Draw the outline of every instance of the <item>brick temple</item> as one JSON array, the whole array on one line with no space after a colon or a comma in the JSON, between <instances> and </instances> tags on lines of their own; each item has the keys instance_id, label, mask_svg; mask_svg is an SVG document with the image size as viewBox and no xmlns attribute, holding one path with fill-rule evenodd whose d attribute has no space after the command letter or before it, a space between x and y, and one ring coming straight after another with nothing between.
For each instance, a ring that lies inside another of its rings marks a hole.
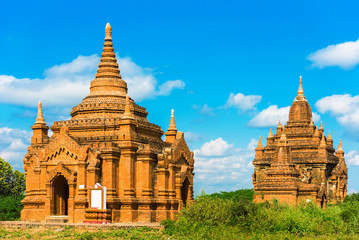
<instances>
[{"instance_id":1,"label":"brick temple","mask_svg":"<svg viewBox=\"0 0 359 240\"><path fill-rule=\"evenodd\" d=\"M276 133L273 137L271 129L267 138L267 146L263 147L260 138L255 152L253 180L254 192L254 202L270 201L274 199L291 204L296 204L303 201L315 203L323 207L327 202L334 203L338 201L343 201L347 193L347 187L348 169L345 162L344 154L340 140L337 151L333 147L333 141L329 131L326 137L321 123L319 128L313 124L311 108L304 95L302 84L302 78L300 78L299 90L290 109L288 123L282 126L279 121Z\"/></svg>"},{"instance_id":2,"label":"brick temple","mask_svg":"<svg viewBox=\"0 0 359 240\"><path fill-rule=\"evenodd\" d=\"M38 107L38 115L35 123L32 127L33 133L28 151L24 159L24 168L26 172L26 196L22 202L24 207L21 213L21 220L44 222L48 221L81 222L99 219L109 222L155 222L174 217L181 207L193 198L194 158L185 141L183 132L177 131L173 109L168 130L165 134L165 141L161 139L163 132L160 127L148 121L146 108L137 105L127 94L127 83L122 79L114 51L111 34L111 27L108 23L105 30L106 34L103 51L95 79L91 83L89 95L78 105L73 108L71 114L71 120L53 122L51 128L53 135L49 137L46 123L43 116L41 101ZM106 206L104 210L90 208L90 190L98 185L107 187Z\"/></svg>"}]
</instances>

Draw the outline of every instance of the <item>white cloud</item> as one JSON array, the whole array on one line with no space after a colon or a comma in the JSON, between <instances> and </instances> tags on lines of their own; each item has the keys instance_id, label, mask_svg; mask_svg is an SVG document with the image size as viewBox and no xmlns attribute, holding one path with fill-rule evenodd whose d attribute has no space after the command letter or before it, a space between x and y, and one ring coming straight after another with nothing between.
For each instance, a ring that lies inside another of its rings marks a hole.
<instances>
[{"instance_id":1,"label":"white cloud","mask_svg":"<svg viewBox=\"0 0 359 240\"><path fill-rule=\"evenodd\" d=\"M185 133L184 131L184 136L186 141L189 142L195 142L201 139L201 135L188 131L186 131Z\"/></svg>"},{"instance_id":2,"label":"white cloud","mask_svg":"<svg viewBox=\"0 0 359 240\"><path fill-rule=\"evenodd\" d=\"M221 137L214 140L212 140L209 142L204 143L200 149L194 151L197 157L198 156L204 156L208 157L209 156L214 157L223 156L227 155L231 153L236 149L233 148L233 144L230 144L225 141L224 141Z\"/></svg>"},{"instance_id":3,"label":"white cloud","mask_svg":"<svg viewBox=\"0 0 359 240\"><path fill-rule=\"evenodd\" d=\"M350 41L342 43L327 46L327 47L310 54L308 57L309 60L313 62L311 66L322 68L333 66L338 66L344 69L349 69L355 67L359 62L359 39L356 41Z\"/></svg>"},{"instance_id":4,"label":"white cloud","mask_svg":"<svg viewBox=\"0 0 359 240\"><path fill-rule=\"evenodd\" d=\"M0 157L8 162L15 168L19 170L23 170L23 163L22 161L26 152L27 152L27 148L30 144L30 141L32 133L31 132L18 129L13 129L5 127L1 127L0 130Z\"/></svg>"},{"instance_id":5,"label":"white cloud","mask_svg":"<svg viewBox=\"0 0 359 240\"><path fill-rule=\"evenodd\" d=\"M272 105L258 113L256 116L249 121L249 126L258 127L268 127L277 126L279 119L283 125L284 124L288 121L290 106L279 108L275 105Z\"/></svg>"},{"instance_id":6,"label":"white cloud","mask_svg":"<svg viewBox=\"0 0 359 240\"><path fill-rule=\"evenodd\" d=\"M254 151L258 144L258 139L253 138L250 140L250 144L249 142L247 149L250 151Z\"/></svg>"},{"instance_id":7,"label":"white cloud","mask_svg":"<svg viewBox=\"0 0 359 240\"><path fill-rule=\"evenodd\" d=\"M257 104L261 101L262 97L263 96L255 95L248 95L246 96L241 93L239 93L235 95L234 93L230 93L230 95L226 102L225 107L233 107L237 108L240 112L251 111L249 110L254 110L256 109L255 106Z\"/></svg>"},{"instance_id":8,"label":"white cloud","mask_svg":"<svg viewBox=\"0 0 359 240\"><path fill-rule=\"evenodd\" d=\"M65 63L54 66L44 71L44 78L40 79L38 78L34 79L26 78L18 79L13 76L4 75L0 75L0 102L35 107L39 99L43 101L44 106L73 106L81 102L82 98L88 95L91 80L95 77L96 71L100 58L98 55L92 55L90 56L80 56L69 63ZM184 89L185 83L180 80L168 81L159 86L157 80L153 73L152 69L140 67L128 57L124 58L118 58L121 72L124 80L128 83L129 95L137 101L140 101L157 96L162 96L169 95L173 89Z\"/></svg>"},{"instance_id":9,"label":"white cloud","mask_svg":"<svg viewBox=\"0 0 359 240\"><path fill-rule=\"evenodd\" d=\"M351 151L346 154L345 153L345 158L348 165L359 165L359 152L358 152L354 150L352 151Z\"/></svg>"},{"instance_id":10,"label":"white cloud","mask_svg":"<svg viewBox=\"0 0 359 240\"><path fill-rule=\"evenodd\" d=\"M312 112L312 119L314 123L319 122L320 118L320 115L318 113L314 112Z\"/></svg>"},{"instance_id":11,"label":"white cloud","mask_svg":"<svg viewBox=\"0 0 359 240\"><path fill-rule=\"evenodd\" d=\"M337 121L342 125L349 129L359 131L359 95L353 96L349 94L344 94L342 95L334 95L322 98L316 102L316 107L320 113L324 113L328 113L327 112L336 117Z\"/></svg>"},{"instance_id":12,"label":"white cloud","mask_svg":"<svg viewBox=\"0 0 359 240\"><path fill-rule=\"evenodd\" d=\"M280 120L282 124L286 124L288 120L289 116L290 106L280 108L279 109L277 105L272 105L258 113L256 116L249 121L248 125L254 127L273 127L278 125L278 121ZM312 120L317 123L320 119L320 115L314 112L312 112Z\"/></svg>"},{"instance_id":13,"label":"white cloud","mask_svg":"<svg viewBox=\"0 0 359 240\"><path fill-rule=\"evenodd\" d=\"M172 80L174 81L169 80L158 87L159 89L157 93L157 95L161 96L165 96L169 95L172 91L174 89L184 89L185 85L185 83L181 80Z\"/></svg>"},{"instance_id":14,"label":"white cloud","mask_svg":"<svg viewBox=\"0 0 359 240\"><path fill-rule=\"evenodd\" d=\"M209 106L207 105L209 104L204 104L203 106L201 105L193 105L193 109L199 110L197 111L204 115L213 116L215 115L213 111L214 111L214 108L213 108Z\"/></svg>"},{"instance_id":15,"label":"white cloud","mask_svg":"<svg viewBox=\"0 0 359 240\"><path fill-rule=\"evenodd\" d=\"M253 169L251 162L254 157L254 152L252 149L254 139L251 140L247 148L243 149L237 148L232 144L230 144L221 138L217 138L217 139L204 143L200 149L194 150L195 154L195 179L197 183L197 186L203 187L207 193L217 191L220 186L222 191L230 191L241 188L252 188L251 176Z\"/></svg>"}]
</instances>

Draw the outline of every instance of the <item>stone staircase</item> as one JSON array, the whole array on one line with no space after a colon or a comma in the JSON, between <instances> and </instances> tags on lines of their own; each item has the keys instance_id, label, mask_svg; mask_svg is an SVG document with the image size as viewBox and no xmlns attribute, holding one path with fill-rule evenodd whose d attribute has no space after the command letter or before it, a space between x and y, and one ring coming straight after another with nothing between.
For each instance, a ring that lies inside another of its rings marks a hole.
<instances>
[{"instance_id":1,"label":"stone staircase","mask_svg":"<svg viewBox=\"0 0 359 240\"><path fill-rule=\"evenodd\" d=\"M68 216L66 215L54 215L56 216L51 216L47 218L46 219L46 223L67 223L68 221Z\"/></svg>"}]
</instances>

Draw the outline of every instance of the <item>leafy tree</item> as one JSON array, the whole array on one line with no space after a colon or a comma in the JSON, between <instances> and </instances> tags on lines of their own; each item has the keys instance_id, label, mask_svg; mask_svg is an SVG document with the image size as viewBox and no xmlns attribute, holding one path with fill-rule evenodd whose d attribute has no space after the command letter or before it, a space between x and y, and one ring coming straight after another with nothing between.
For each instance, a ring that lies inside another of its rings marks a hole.
<instances>
[{"instance_id":1,"label":"leafy tree","mask_svg":"<svg viewBox=\"0 0 359 240\"><path fill-rule=\"evenodd\" d=\"M12 167L9 163L4 160L0 158L0 196L20 196L24 194L25 188L25 175L17 170L13 171Z\"/></svg>"}]
</instances>

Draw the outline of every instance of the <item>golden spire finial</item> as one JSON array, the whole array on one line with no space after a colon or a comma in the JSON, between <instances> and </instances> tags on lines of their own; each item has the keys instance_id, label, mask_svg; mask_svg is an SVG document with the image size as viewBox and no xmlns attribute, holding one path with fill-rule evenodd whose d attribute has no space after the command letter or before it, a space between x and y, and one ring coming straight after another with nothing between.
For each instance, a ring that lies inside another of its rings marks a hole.
<instances>
[{"instance_id":1,"label":"golden spire finial","mask_svg":"<svg viewBox=\"0 0 359 240\"><path fill-rule=\"evenodd\" d=\"M322 138L320 142L320 146L325 147L326 147L325 137L323 133Z\"/></svg>"},{"instance_id":2,"label":"golden spire finial","mask_svg":"<svg viewBox=\"0 0 359 240\"><path fill-rule=\"evenodd\" d=\"M322 121L321 121L320 125L319 130L325 130L323 128Z\"/></svg>"},{"instance_id":3,"label":"golden spire finial","mask_svg":"<svg viewBox=\"0 0 359 240\"><path fill-rule=\"evenodd\" d=\"M262 143L261 140L261 136L259 136L258 142L256 150L259 150L263 149Z\"/></svg>"},{"instance_id":4,"label":"golden spire finial","mask_svg":"<svg viewBox=\"0 0 359 240\"><path fill-rule=\"evenodd\" d=\"M175 122L174 109L171 110L171 115L170 124L168 130L168 131L172 130L177 131L177 130Z\"/></svg>"},{"instance_id":5,"label":"golden spire finial","mask_svg":"<svg viewBox=\"0 0 359 240\"><path fill-rule=\"evenodd\" d=\"M340 138L338 148L336 152L338 153L342 153L343 152L341 140Z\"/></svg>"},{"instance_id":6,"label":"golden spire finial","mask_svg":"<svg viewBox=\"0 0 359 240\"><path fill-rule=\"evenodd\" d=\"M126 100L125 109L122 119L134 119L130 109L130 104L129 95L126 95Z\"/></svg>"},{"instance_id":7,"label":"golden spire finial","mask_svg":"<svg viewBox=\"0 0 359 240\"><path fill-rule=\"evenodd\" d=\"M311 119L310 126L313 127L314 125L314 123Z\"/></svg>"},{"instance_id":8,"label":"golden spire finial","mask_svg":"<svg viewBox=\"0 0 359 240\"><path fill-rule=\"evenodd\" d=\"M111 34L112 33L111 30L111 25L108 23L107 22L105 29L105 31L106 35L105 40L108 39L112 39Z\"/></svg>"},{"instance_id":9,"label":"golden spire finial","mask_svg":"<svg viewBox=\"0 0 359 240\"><path fill-rule=\"evenodd\" d=\"M298 100L302 100L305 99L303 88L302 83L302 76L300 76L300 79L298 91L296 99Z\"/></svg>"},{"instance_id":10,"label":"golden spire finial","mask_svg":"<svg viewBox=\"0 0 359 240\"><path fill-rule=\"evenodd\" d=\"M328 133L327 140L332 140L332 138L330 132L330 130Z\"/></svg>"},{"instance_id":11,"label":"golden spire finial","mask_svg":"<svg viewBox=\"0 0 359 240\"><path fill-rule=\"evenodd\" d=\"M273 138L273 136L271 128L270 127L270 131L268 135L268 138Z\"/></svg>"},{"instance_id":12,"label":"golden spire finial","mask_svg":"<svg viewBox=\"0 0 359 240\"><path fill-rule=\"evenodd\" d=\"M42 107L42 103L40 100L38 103L38 110L37 117L35 123L36 124L46 124L46 123L43 116Z\"/></svg>"},{"instance_id":13,"label":"golden spire finial","mask_svg":"<svg viewBox=\"0 0 359 240\"><path fill-rule=\"evenodd\" d=\"M282 126L280 120L279 120L277 128L282 128Z\"/></svg>"}]
</instances>

